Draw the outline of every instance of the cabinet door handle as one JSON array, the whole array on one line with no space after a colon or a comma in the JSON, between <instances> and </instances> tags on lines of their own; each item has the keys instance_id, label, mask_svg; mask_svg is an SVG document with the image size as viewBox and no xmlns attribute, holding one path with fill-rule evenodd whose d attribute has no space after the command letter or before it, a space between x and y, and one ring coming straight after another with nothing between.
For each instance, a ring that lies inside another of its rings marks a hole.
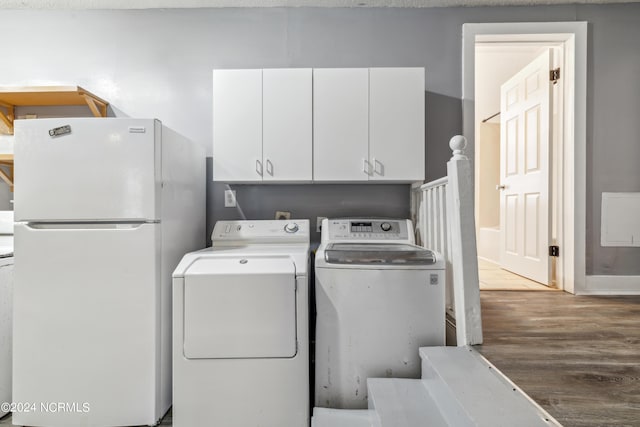
<instances>
[{"instance_id":1,"label":"cabinet door handle","mask_svg":"<svg viewBox=\"0 0 640 427\"><path fill-rule=\"evenodd\" d=\"M382 176L384 176L384 165L379 161L375 158L372 159L374 166L374 174L376 174L376 173ZM378 167L379 165L379 169Z\"/></svg>"},{"instance_id":2,"label":"cabinet door handle","mask_svg":"<svg viewBox=\"0 0 640 427\"><path fill-rule=\"evenodd\" d=\"M371 175L370 170L371 170L369 161L365 158L363 158L363 172L369 176Z\"/></svg>"},{"instance_id":3,"label":"cabinet door handle","mask_svg":"<svg viewBox=\"0 0 640 427\"><path fill-rule=\"evenodd\" d=\"M268 174L272 176L273 176L273 170L274 170L272 162L268 159L266 161L266 169Z\"/></svg>"},{"instance_id":4,"label":"cabinet door handle","mask_svg":"<svg viewBox=\"0 0 640 427\"><path fill-rule=\"evenodd\" d=\"M261 177L263 174L263 169L262 164L260 160L256 160L256 171Z\"/></svg>"}]
</instances>

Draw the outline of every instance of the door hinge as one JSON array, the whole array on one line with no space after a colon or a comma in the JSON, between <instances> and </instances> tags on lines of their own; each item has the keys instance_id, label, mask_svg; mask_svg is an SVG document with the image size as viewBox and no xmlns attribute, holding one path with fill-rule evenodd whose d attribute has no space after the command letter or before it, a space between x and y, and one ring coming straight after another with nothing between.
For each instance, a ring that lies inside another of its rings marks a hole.
<instances>
[{"instance_id":1,"label":"door hinge","mask_svg":"<svg viewBox=\"0 0 640 427\"><path fill-rule=\"evenodd\" d=\"M549 256L554 257L559 257L559 246L551 245L553 246L549 246Z\"/></svg>"},{"instance_id":2,"label":"door hinge","mask_svg":"<svg viewBox=\"0 0 640 427\"><path fill-rule=\"evenodd\" d=\"M550 70L550 82L551 80L555 85L560 78L560 68L558 68Z\"/></svg>"}]
</instances>

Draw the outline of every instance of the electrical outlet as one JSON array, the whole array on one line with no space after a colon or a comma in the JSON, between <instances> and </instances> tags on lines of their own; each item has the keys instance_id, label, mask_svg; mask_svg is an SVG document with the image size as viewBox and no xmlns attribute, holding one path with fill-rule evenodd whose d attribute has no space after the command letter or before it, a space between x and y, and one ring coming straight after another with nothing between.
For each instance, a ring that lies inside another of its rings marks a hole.
<instances>
[{"instance_id":1,"label":"electrical outlet","mask_svg":"<svg viewBox=\"0 0 640 427\"><path fill-rule=\"evenodd\" d=\"M319 234L321 232L322 224L322 220L328 217L318 216L316 222L316 230Z\"/></svg>"},{"instance_id":2,"label":"electrical outlet","mask_svg":"<svg viewBox=\"0 0 640 427\"><path fill-rule=\"evenodd\" d=\"M236 190L232 190L228 189L230 190L225 190L224 195L224 206L227 207L232 208L237 206L236 195Z\"/></svg>"},{"instance_id":3,"label":"electrical outlet","mask_svg":"<svg viewBox=\"0 0 640 427\"><path fill-rule=\"evenodd\" d=\"M276 211L275 214L275 219L278 220L290 220L291 218L291 213L288 211Z\"/></svg>"}]
</instances>

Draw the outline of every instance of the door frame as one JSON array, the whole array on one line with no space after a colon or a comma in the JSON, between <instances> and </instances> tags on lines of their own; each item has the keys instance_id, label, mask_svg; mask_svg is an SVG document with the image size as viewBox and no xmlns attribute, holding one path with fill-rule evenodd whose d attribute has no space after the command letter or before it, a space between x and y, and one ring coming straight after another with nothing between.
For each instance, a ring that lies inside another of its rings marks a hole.
<instances>
[{"instance_id":1,"label":"door frame","mask_svg":"<svg viewBox=\"0 0 640 427\"><path fill-rule=\"evenodd\" d=\"M568 45L567 42L537 41L522 41L521 35L482 35L476 37L475 50L478 56L480 46L484 47L484 52L489 54L499 52L507 55L526 49L530 52L530 60L534 60L543 50L551 51L551 58L550 67L555 68L559 67L564 70L563 75L552 87L552 92L550 100L551 113L549 125L553 132L548 142L549 158L548 174L549 184L549 199L547 213L549 220L549 245L558 245L557 235L562 233L560 217L562 213L562 206L559 202L562 194L562 182L558 180L558 176L562 176L562 159L564 114L562 114L565 94L565 84L572 84L573 75L566 73L567 68L564 61L566 55L573 52L573 44ZM563 291L561 266L553 260L550 265L548 286L553 286ZM480 163L480 154L476 149L475 162L475 181L481 180L487 168ZM477 187L474 196L476 218L480 219L481 195ZM475 139L479 138L479 120L484 119L476 114ZM503 267L502 259L500 256L492 261ZM478 81L477 75L475 85L482 84L482 80ZM477 227L478 234L481 228Z\"/></svg>"},{"instance_id":2,"label":"door frame","mask_svg":"<svg viewBox=\"0 0 640 427\"><path fill-rule=\"evenodd\" d=\"M557 243L561 249L561 255L557 261L556 269L558 287L570 293L578 293L585 288L586 172L586 138L587 48L587 22L537 22L535 23L505 23L463 24L462 48L463 52L463 91L462 95L463 107L463 132L467 139L471 151L475 154L475 47L477 36L487 41L491 35L496 41L503 40L530 42L559 42L574 49L565 49L564 76L573 76L565 81L565 101L563 105L564 118L562 159L560 167L561 173L561 193L559 202L560 212L558 222Z\"/></svg>"}]
</instances>

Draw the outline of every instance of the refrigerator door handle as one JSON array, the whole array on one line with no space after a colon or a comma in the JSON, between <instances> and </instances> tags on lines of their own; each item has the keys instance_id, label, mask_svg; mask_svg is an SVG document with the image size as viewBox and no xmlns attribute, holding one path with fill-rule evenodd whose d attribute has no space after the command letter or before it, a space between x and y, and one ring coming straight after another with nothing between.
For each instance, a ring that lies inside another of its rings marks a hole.
<instances>
[{"instance_id":1,"label":"refrigerator door handle","mask_svg":"<svg viewBox=\"0 0 640 427\"><path fill-rule=\"evenodd\" d=\"M24 224L26 228L34 230L132 230L137 229L146 224L151 224L149 222L140 221L142 222L118 223L109 222L99 223L39 223L37 222ZM151 222L152 224L156 222Z\"/></svg>"}]
</instances>

